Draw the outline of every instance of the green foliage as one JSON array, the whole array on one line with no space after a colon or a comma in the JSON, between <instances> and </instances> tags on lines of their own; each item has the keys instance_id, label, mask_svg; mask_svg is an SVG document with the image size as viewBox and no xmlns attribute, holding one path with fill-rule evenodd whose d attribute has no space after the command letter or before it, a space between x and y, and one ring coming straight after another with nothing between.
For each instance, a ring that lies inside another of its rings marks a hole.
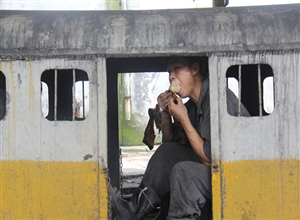
<instances>
[{"instance_id":1,"label":"green foliage","mask_svg":"<svg viewBox=\"0 0 300 220\"><path fill-rule=\"evenodd\" d=\"M120 10L120 6L121 4L120 0L106 0L105 2L105 6L106 10Z\"/></svg>"},{"instance_id":2,"label":"green foliage","mask_svg":"<svg viewBox=\"0 0 300 220\"><path fill-rule=\"evenodd\" d=\"M122 130L122 134L120 134L122 137L122 144L120 143L122 146L131 146L144 145L142 142L144 130L136 127L134 127L131 125L131 121L124 121L124 126Z\"/></svg>"},{"instance_id":3,"label":"green foliage","mask_svg":"<svg viewBox=\"0 0 300 220\"><path fill-rule=\"evenodd\" d=\"M118 101L119 111L118 109L119 115L119 141L121 146L129 146L144 145L142 142L143 137L145 128L140 128L135 125L137 125L134 114L131 114L130 120L125 120L125 113L124 109L125 109L124 101L123 88L123 79L122 74L118 74Z\"/></svg>"}]
</instances>

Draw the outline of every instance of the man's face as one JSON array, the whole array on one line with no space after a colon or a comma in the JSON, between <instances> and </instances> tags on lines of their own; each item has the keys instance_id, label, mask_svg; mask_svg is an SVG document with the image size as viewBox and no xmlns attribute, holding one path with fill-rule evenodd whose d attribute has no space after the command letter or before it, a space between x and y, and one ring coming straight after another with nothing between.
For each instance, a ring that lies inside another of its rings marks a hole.
<instances>
[{"instance_id":1,"label":"man's face","mask_svg":"<svg viewBox=\"0 0 300 220\"><path fill-rule=\"evenodd\" d=\"M194 73L192 67L189 63L185 58L171 58L168 63L167 68L168 73L169 71L169 81L176 81L181 87L180 91L177 93L180 97L184 98L189 96L194 85L194 76L193 78Z\"/></svg>"}]
</instances>

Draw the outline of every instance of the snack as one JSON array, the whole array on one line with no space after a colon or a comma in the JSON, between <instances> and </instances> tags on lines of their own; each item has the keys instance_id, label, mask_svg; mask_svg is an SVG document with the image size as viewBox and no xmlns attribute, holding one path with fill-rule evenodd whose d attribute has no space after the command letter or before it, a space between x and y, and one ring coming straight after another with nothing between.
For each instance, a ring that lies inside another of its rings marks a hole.
<instances>
[{"instance_id":1,"label":"snack","mask_svg":"<svg viewBox=\"0 0 300 220\"><path fill-rule=\"evenodd\" d=\"M181 88L179 84L175 81L171 81L171 83L169 87L169 90L174 93L178 93L179 92Z\"/></svg>"}]
</instances>

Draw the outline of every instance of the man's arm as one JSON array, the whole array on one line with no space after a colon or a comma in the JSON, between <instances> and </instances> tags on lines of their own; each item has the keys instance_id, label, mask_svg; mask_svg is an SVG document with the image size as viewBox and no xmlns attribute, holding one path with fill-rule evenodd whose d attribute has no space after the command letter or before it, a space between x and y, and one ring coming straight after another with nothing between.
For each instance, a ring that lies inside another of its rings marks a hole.
<instances>
[{"instance_id":1,"label":"man's arm","mask_svg":"<svg viewBox=\"0 0 300 220\"><path fill-rule=\"evenodd\" d=\"M210 161L207 157L204 152L204 139L200 137L200 136L196 130L192 125L188 117L187 119L183 119L181 120L181 124L186 133L191 146L195 152L200 158L203 163L204 164L209 166L210 165Z\"/></svg>"},{"instance_id":2,"label":"man's arm","mask_svg":"<svg viewBox=\"0 0 300 220\"><path fill-rule=\"evenodd\" d=\"M200 158L203 164L210 166L210 162L209 158L205 155L204 150L204 145L205 141L204 140L198 133L191 123L188 114L187 110L185 106L180 98L177 98L177 104L175 104L172 99L169 102L169 111L171 115L172 115L179 120L188 138L189 142L191 146L195 152Z\"/></svg>"}]
</instances>

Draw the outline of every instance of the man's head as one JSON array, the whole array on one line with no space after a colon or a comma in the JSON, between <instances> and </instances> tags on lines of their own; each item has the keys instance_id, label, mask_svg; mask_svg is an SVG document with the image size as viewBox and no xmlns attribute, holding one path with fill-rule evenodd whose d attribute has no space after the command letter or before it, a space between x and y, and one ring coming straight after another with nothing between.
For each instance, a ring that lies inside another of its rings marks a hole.
<instances>
[{"instance_id":1,"label":"man's head","mask_svg":"<svg viewBox=\"0 0 300 220\"><path fill-rule=\"evenodd\" d=\"M172 66L176 65L174 64L179 64L190 67L197 66L199 67L199 72L198 72L202 77L203 79L207 77L208 77L208 70L207 57L170 57L167 64L167 71L169 72Z\"/></svg>"},{"instance_id":2,"label":"man's head","mask_svg":"<svg viewBox=\"0 0 300 220\"><path fill-rule=\"evenodd\" d=\"M170 83L174 81L181 87L180 91L177 94L182 97L189 97L194 95L194 93L197 93L196 90L201 87L203 81L207 76L207 64L203 61L205 61L203 57L198 59L191 57L173 57L171 58L170 58L167 65L167 69L169 73L169 77Z\"/></svg>"}]
</instances>

